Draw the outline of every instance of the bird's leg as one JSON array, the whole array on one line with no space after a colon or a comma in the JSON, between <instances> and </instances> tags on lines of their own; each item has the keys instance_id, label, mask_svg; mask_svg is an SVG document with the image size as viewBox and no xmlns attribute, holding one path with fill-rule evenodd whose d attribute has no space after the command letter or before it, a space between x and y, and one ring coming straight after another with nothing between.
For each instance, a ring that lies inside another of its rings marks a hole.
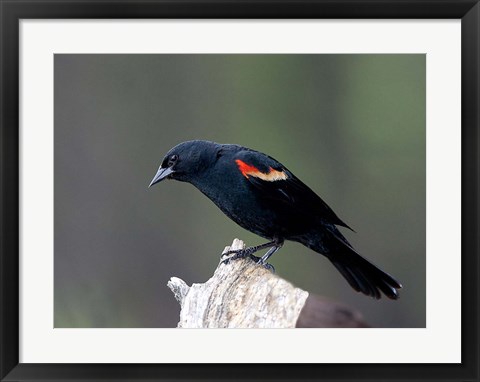
<instances>
[{"instance_id":1,"label":"bird's leg","mask_svg":"<svg viewBox=\"0 0 480 382\"><path fill-rule=\"evenodd\" d=\"M257 262L259 261L259 257L253 256L253 254L260 250L265 248L269 248L276 245L276 241L272 241L267 243L242 249L234 250L230 250L222 254L221 257L232 254L234 255L222 261L222 263L227 264L231 260L235 260L240 258L249 257L253 260Z\"/></svg>"},{"instance_id":2,"label":"bird's leg","mask_svg":"<svg viewBox=\"0 0 480 382\"><path fill-rule=\"evenodd\" d=\"M238 258L245 257L255 253L260 250L262 249L271 247L276 245L276 241L272 241L267 243L242 249L232 250L230 250L226 252L221 255L222 257L226 255L232 254L241 255L235 258Z\"/></svg>"},{"instance_id":3,"label":"bird's leg","mask_svg":"<svg viewBox=\"0 0 480 382\"><path fill-rule=\"evenodd\" d=\"M270 270L274 273L275 273L275 269L272 264L267 263L267 260L283 246L283 241L279 242L275 242L275 245L268 250L267 253L256 261L258 265L259 264L263 265L266 269Z\"/></svg>"},{"instance_id":4,"label":"bird's leg","mask_svg":"<svg viewBox=\"0 0 480 382\"><path fill-rule=\"evenodd\" d=\"M273 266L266 261L283 246L283 241L277 240L273 240L273 241L263 244L238 250L232 250L225 252L222 256L231 254L235 254L234 255L222 261L223 264L228 264L231 260L235 260L240 258L249 257L258 264L262 265L267 269L276 272ZM260 250L265 248L269 248L266 254L261 257L254 256L253 254Z\"/></svg>"}]
</instances>

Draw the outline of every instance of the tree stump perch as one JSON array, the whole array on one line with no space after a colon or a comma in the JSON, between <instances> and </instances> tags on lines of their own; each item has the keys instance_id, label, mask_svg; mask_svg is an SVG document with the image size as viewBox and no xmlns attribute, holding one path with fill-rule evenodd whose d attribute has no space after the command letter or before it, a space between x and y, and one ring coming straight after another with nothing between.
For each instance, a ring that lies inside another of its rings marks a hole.
<instances>
[{"instance_id":1,"label":"tree stump perch","mask_svg":"<svg viewBox=\"0 0 480 382\"><path fill-rule=\"evenodd\" d=\"M212 277L203 284L193 284L189 287L184 281L173 276L167 284L181 306L180 319L177 328L284 328L307 327L367 327L360 313L340 304L321 297L311 295L281 278L249 258L245 258L232 261L226 264L220 262ZM242 240L235 239L230 247L225 247L223 254L229 250L243 249L245 246Z\"/></svg>"}]
</instances>

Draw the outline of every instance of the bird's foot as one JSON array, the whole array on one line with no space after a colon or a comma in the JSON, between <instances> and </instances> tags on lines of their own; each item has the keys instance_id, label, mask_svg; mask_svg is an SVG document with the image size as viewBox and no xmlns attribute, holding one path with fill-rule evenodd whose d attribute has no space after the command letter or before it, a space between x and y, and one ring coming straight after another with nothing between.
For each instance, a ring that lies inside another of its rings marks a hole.
<instances>
[{"instance_id":1,"label":"bird's foot","mask_svg":"<svg viewBox=\"0 0 480 382\"><path fill-rule=\"evenodd\" d=\"M277 247L277 242L273 241L267 243L242 249L232 250L227 251L223 253L222 253L221 257L226 256L231 254L235 254L236 255L229 259L234 259L241 258L253 255L253 254L262 249L267 248L274 246Z\"/></svg>"},{"instance_id":2,"label":"bird's foot","mask_svg":"<svg viewBox=\"0 0 480 382\"><path fill-rule=\"evenodd\" d=\"M220 257L222 258L229 255L234 254L230 259L236 258L242 258L248 256L253 253L252 248L254 247L251 247L247 248L234 250L230 250L223 253L222 253Z\"/></svg>"},{"instance_id":3,"label":"bird's foot","mask_svg":"<svg viewBox=\"0 0 480 382\"><path fill-rule=\"evenodd\" d=\"M257 259L259 258L255 256L252 254L259 250L258 249L257 247L249 247L247 248L234 250L230 250L226 252L222 253L221 258L232 254L234 255L230 257L222 261L222 262L226 264L227 263L231 260L234 260L247 257L251 257L252 259L252 256Z\"/></svg>"},{"instance_id":4,"label":"bird's foot","mask_svg":"<svg viewBox=\"0 0 480 382\"><path fill-rule=\"evenodd\" d=\"M251 253L251 249L249 252L249 248L245 248L247 249L229 251L223 254L222 256L229 255L227 254L232 254L234 255L221 261L222 264L228 264L230 261L235 260L242 258L248 257L257 264L262 266L273 273L275 273L275 268L271 264L264 262L264 260L260 257L255 256Z\"/></svg>"},{"instance_id":5,"label":"bird's foot","mask_svg":"<svg viewBox=\"0 0 480 382\"><path fill-rule=\"evenodd\" d=\"M258 259L257 257L252 254L251 248L245 248L247 249L231 250L230 250L222 254L221 257L227 256L233 254L233 256L231 256L221 261L222 264L228 264L230 261L239 259L247 257L247 256L252 257L252 256Z\"/></svg>"}]
</instances>

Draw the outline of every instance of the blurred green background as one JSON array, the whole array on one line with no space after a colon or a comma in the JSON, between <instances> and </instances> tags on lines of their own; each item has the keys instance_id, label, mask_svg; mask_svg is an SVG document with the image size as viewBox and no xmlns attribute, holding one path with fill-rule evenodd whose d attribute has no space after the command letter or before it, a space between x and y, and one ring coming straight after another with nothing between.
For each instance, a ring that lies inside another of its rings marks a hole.
<instances>
[{"instance_id":1,"label":"blurred green background","mask_svg":"<svg viewBox=\"0 0 480 382\"><path fill-rule=\"evenodd\" d=\"M231 221L203 195L190 185L171 181L146 189L165 153L178 142L194 139L240 144L266 153L279 160L321 196L356 233L342 230L359 252L401 281L404 286L399 301L375 300L356 293L325 258L296 243L288 242L271 260L280 276L313 293L341 301L360 310L373 327L425 327L426 321L426 158L426 55L100 55L56 54L54 60L54 153L55 237L54 270L55 327L175 327L178 320L179 306L166 284L171 276L177 276L189 283L206 281L216 268L221 251L237 237L252 245L263 243L263 239L244 230Z\"/></svg>"}]
</instances>

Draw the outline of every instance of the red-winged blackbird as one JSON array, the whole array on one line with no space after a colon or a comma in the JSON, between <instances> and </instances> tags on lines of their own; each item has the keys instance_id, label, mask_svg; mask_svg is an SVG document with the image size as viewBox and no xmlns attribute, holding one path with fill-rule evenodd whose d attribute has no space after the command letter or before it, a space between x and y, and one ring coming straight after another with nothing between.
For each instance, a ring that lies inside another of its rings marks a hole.
<instances>
[{"instance_id":1,"label":"red-winged blackbird","mask_svg":"<svg viewBox=\"0 0 480 382\"><path fill-rule=\"evenodd\" d=\"M266 244L230 252L236 254L228 260L249 256L265 266L273 269L267 262L268 258L282 247L284 240L296 241L327 257L355 290L378 299L381 295L380 291L393 300L398 298L397 289L402 287L400 283L358 254L335 226L351 228L341 220L323 200L279 162L267 155L238 145L228 144L220 144L207 141L195 140L181 143L170 150L164 158L149 187L167 178L191 183L210 199L231 219L244 228L269 240ZM252 254L263 248L270 248L261 259Z\"/></svg>"}]
</instances>

